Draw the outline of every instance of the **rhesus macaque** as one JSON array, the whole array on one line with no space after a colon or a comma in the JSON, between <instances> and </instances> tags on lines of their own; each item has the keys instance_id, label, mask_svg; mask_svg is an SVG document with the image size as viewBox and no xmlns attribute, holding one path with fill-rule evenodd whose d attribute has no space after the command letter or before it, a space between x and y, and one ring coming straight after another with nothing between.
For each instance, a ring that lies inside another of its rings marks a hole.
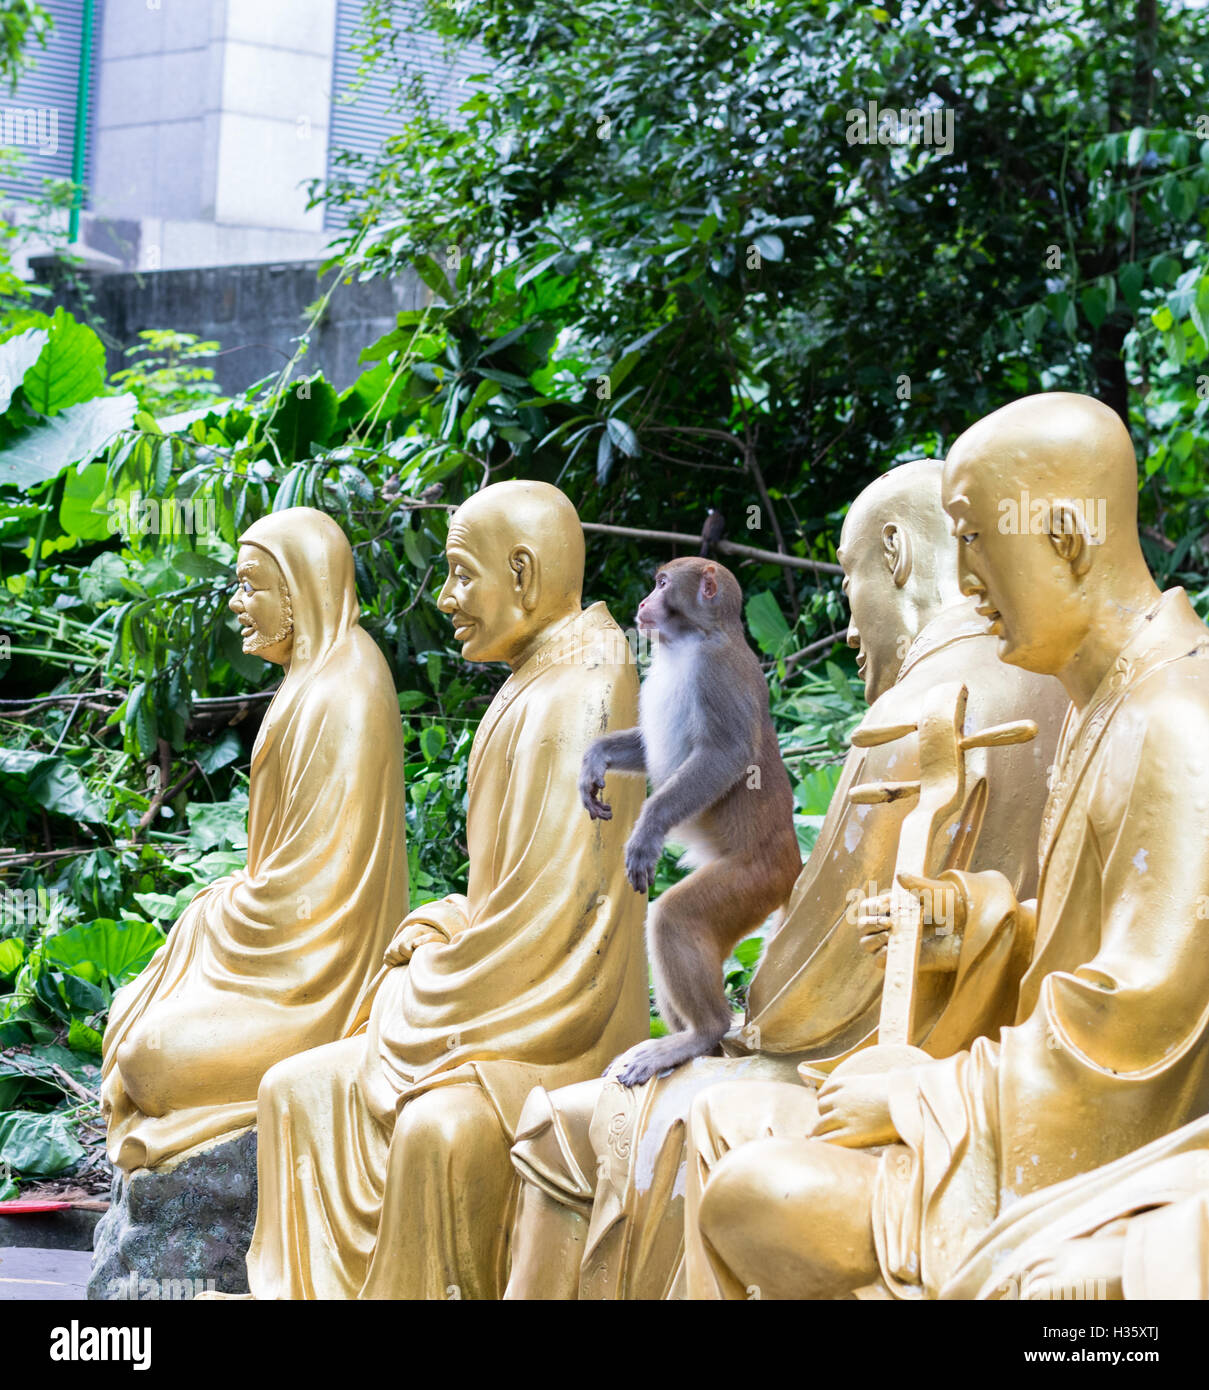
<instances>
[{"instance_id":1,"label":"rhesus macaque","mask_svg":"<svg viewBox=\"0 0 1209 1390\"><path fill-rule=\"evenodd\" d=\"M732 573L716 562L694 557L674 560L657 571L654 589L638 608L638 629L656 633L654 657L640 692L640 727L596 738L585 753L579 781L580 796L591 817L609 819L612 809L600 799L608 770L648 774L654 788L626 845L626 873L635 891L648 892L667 836L688 847L684 860L696 870L662 895L648 913L647 934L659 1009L670 1035L638 1044L615 1061L609 1071L628 1087L715 1049L731 1023L721 969L732 948L786 901L802 865L792 817L794 799L772 725L765 678L743 632L741 588Z\"/></svg>"}]
</instances>

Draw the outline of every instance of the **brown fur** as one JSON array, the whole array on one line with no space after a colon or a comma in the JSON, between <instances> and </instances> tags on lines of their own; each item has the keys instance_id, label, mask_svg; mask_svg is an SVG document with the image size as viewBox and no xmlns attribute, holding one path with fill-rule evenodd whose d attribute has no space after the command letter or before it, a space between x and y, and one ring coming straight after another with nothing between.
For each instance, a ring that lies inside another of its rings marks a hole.
<instances>
[{"instance_id":1,"label":"brown fur","mask_svg":"<svg viewBox=\"0 0 1209 1390\"><path fill-rule=\"evenodd\" d=\"M698 866L691 875L661 896L648 915L648 943L655 976L657 1002L670 1036L640 1044L617 1061L612 1069L623 1084L634 1085L716 1047L730 1024L721 969L732 948L787 899L802 865L792 818L793 796L770 717L766 681L742 629L742 592L733 575L716 562L693 557L673 561L657 572L655 589L639 608L639 624L656 627L662 642L643 688L641 727L598 738L586 753L580 779L581 797L593 817L612 814L599 797L607 770L649 773L655 788L626 846L627 872L635 889L648 890L663 843L670 830L686 841Z\"/></svg>"}]
</instances>

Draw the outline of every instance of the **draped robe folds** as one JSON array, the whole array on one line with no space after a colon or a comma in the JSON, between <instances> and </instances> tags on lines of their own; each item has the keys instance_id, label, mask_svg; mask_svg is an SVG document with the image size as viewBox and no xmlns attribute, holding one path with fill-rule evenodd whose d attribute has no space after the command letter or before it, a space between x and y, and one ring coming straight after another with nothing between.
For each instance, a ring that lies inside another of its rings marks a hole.
<instances>
[{"instance_id":1,"label":"draped robe folds","mask_svg":"<svg viewBox=\"0 0 1209 1390\"><path fill-rule=\"evenodd\" d=\"M686 1123L695 1096L717 1082L783 1082L801 1090L796 1069L801 1061L829 1067L875 1039L883 974L861 944L851 908L862 897L890 889L901 821L912 803L902 799L878 805L851 805L846 794L856 783L918 778L917 739L911 737L850 753L813 850L794 887L783 923L767 947L749 990L746 1026L726 1038L727 1058L704 1057L632 1091L608 1080L586 1083L555 1095L534 1092L512 1157L524 1179L589 1223L579 1279L580 1298L660 1298L685 1292L680 1266L685 1243ZM967 728L1025 718L1037 720L1039 736L1030 744L968 754L969 788L987 778L986 812L974 824L961 852L961 865L1006 867L1017 893L1035 890L1037 841L1046 781L1067 699L1058 682L1005 666L996 658L996 642L967 602L943 610L915 639L894 686L877 700L864 721L870 726L914 723L926 692L941 682L964 681L968 687ZM1031 953L1030 922L999 912L967 929L958 973L920 977L915 1041L940 1057L1013 1020L1018 985ZM543 1255L552 1288L566 1283ZM797 1118L800 1098L788 1097L785 1109Z\"/></svg>"},{"instance_id":2,"label":"draped robe folds","mask_svg":"<svg viewBox=\"0 0 1209 1390\"><path fill-rule=\"evenodd\" d=\"M594 736L637 723L637 676L620 631L598 603L555 633L502 687L475 736L470 763L467 838L471 871L467 893L418 908L408 920L430 922L453 940L418 946L409 964L384 971L365 1033L284 1063L267 1076L261 1090L258 1222L248 1260L250 1286L256 1298L493 1298L502 1293L515 1182L507 1154L525 1096L533 1085L557 1086L599 1074L613 1057L647 1033L647 974L641 936L645 902L624 877L624 846L644 797L639 778L620 778L609 785L613 819L593 822L580 802L576 781L583 754Z\"/></svg>"},{"instance_id":3,"label":"draped robe folds","mask_svg":"<svg viewBox=\"0 0 1209 1390\"><path fill-rule=\"evenodd\" d=\"M1081 715L1068 714L1043 827L1035 957L1021 988L1018 1026L1004 1029L999 1043L980 1038L967 1053L898 1074L891 1092L891 1115L902 1140L881 1158L874 1196L874 1236L884 1282L899 1297L935 1296L991 1225L1030 1194L1110 1163L1209 1111L1209 964L1202 912L1209 890L1209 635L1181 589L1166 593L1126 647Z\"/></svg>"},{"instance_id":4,"label":"draped robe folds","mask_svg":"<svg viewBox=\"0 0 1209 1390\"><path fill-rule=\"evenodd\" d=\"M247 866L197 893L143 972L115 995L104 1040L102 1098L108 1121L107 1146L111 1160L125 1171L174 1163L196 1147L220 1141L255 1124L257 1087L270 1066L286 1057L343 1036L356 1023L360 999L408 905L401 728L396 692L385 660L371 637L359 626L351 549L336 522L309 508L274 513L252 526L240 540L267 550L283 572L293 609L294 652L288 671L269 708L253 748L249 797Z\"/></svg>"},{"instance_id":5,"label":"draped robe folds","mask_svg":"<svg viewBox=\"0 0 1209 1390\"><path fill-rule=\"evenodd\" d=\"M1202 1118L1114 1162L1030 1195L1008 1208L975 1247L941 1292L943 1299L999 1299L1029 1297L1030 1267L1059 1253L1067 1243L1091 1241L1106 1237L1122 1237L1122 1291L1125 1299L1209 1299L1209 1118ZM1093 1272L1090 1283L1051 1296L1090 1298L1104 1297Z\"/></svg>"}]
</instances>

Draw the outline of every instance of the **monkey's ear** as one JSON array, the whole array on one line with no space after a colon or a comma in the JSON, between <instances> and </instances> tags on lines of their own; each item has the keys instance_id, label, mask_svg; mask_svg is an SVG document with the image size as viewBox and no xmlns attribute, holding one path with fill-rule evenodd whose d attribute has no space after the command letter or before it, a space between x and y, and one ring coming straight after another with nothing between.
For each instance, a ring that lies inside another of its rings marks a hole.
<instances>
[{"instance_id":1,"label":"monkey's ear","mask_svg":"<svg viewBox=\"0 0 1209 1390\"><path fill-rule=\"evenodd\" d=\"M883 526L881 534L884 560L896 586L900 588L905 584L910 575L913 563L910 536L906 530L893 522L888 522Z\"/></svg>"},{"instance_id":2,"label":"monkey's ear","mask_svg":"<svg viewBox=\"0 0 1209 1390\"><path fill-rule=\"evenodd\" d=\"M704 567L702 571L699 589L700 597L706 600L713 600L717 595L719 590L716 567L711 564Z\"/></svg>"}]
</instances>

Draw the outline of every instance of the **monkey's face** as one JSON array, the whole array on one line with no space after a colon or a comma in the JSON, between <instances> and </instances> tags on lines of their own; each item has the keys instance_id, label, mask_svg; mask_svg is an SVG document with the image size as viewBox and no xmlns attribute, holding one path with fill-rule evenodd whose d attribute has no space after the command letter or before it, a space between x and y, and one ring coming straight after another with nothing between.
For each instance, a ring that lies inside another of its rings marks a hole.
<instances>
[{"instance_id":1,"label":"monkey's face","mask_svg":"<svg viewBox=\"0 0 1209 1390\"><path fill-rule=\"evenodd\" d=\"M654 588L638 606L636 621L640 632L657 632L662 640L674 640L707 625L709 614L702 607L710 601L702 596L697 575L668 565L656 572ZM717 594L717 586L713 585L713 594Z\"/></svg>"}]
</instances>

